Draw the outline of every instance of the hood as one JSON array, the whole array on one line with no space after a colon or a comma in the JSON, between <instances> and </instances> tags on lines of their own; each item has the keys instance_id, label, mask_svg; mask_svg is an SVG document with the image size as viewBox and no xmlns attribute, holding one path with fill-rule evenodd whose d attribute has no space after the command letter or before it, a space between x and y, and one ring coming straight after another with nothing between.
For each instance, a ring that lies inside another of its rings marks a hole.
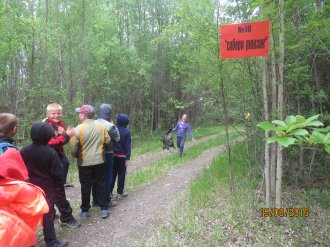
<instances>
[{"instance_id":1,"label":"hood","mask_svg":"<svg viewBox=\"0 0 330 247\"><path fill-rule=\"evenodd\" d=\"M112 110L112 108L110 104L101 104L98 111L98 118L104 119L105 120L110 121Z\"/></svg>"},{"instance_id":2,"label":"hood","mask_svg":"<svg viewBox=\"0 0 330 247\"><path fill-rule=\"evenodd\" d=\"M40 122L33 124L33 125L31 129L31 138L33 142L33 143L45 145L49 142L54 135L54 131L53 127L49 124L44 122Z\"/></svg>"},{"instance_id":3,"label":"hood","mask_svg":"<svg viewBox=\"0 0 330 247\"><path fill-rule=\"evenodd\" d=\"M127 127L127 126L129 123L129 119L127 115L122 113L120 113L117 115L116 122L118 127Z\"/></svg>"}]
</instances>

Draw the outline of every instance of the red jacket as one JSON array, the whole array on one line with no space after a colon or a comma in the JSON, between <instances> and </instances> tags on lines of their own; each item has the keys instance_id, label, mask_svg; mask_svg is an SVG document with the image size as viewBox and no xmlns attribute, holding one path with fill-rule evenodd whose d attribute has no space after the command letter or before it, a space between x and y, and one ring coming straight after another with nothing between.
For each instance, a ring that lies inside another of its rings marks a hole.
<instances>
[{"instance_id":1,"label":"red jacket","mask_svg":"<svg viewBox=\"0 0 330 247\"><path fill-rule=\"evenodd\" d=\"M61 158L63 157L64 151L63 146L67 143L69 142L70 138L65 132L61 135L58 135L52 138L48 143L52 148L54 148L60 157ZM57 131L59 126L65 129L66 131L66 126L64 122L62 121L57 122L59 123L54 122L47 118L45 121L46 122L53 126L54 130Z\"/></svg>"}]
</instances>

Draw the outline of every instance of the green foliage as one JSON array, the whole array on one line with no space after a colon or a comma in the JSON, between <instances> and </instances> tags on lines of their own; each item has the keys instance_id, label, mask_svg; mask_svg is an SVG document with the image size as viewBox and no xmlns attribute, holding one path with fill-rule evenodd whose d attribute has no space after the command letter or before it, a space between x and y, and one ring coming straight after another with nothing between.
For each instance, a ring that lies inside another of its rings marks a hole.
<instances>
[{"instance_id":1,"label":"green foliage","mask_svg":"<svg viewBox=\"0 0 330 247\"><path fill-rule=\"evenodd\" d=\"M282 146L287 147L294 144L302 144L314 145L321 144L324 148L326 152L330 154L330 127L324 128L315 128L318 127L323 126L323 122L317 121L319 115L312 116L307 119L300 115L293 116L291 115L286 117L285 121L279 120L274 120L270 123L271 122L260 122L257 126L261 128L266 132L273 131L275 132L275 136L273 136L268 139L268 143L279 142Z\"/></svg>"}]
</instances>

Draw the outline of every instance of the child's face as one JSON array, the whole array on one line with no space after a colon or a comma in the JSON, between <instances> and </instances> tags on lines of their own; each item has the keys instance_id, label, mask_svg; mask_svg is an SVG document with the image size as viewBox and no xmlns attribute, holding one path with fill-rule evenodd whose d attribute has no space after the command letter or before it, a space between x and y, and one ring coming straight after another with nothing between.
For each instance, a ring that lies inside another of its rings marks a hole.
<instances>
[{"instance_id":1,"label":"child's face","mask_svg":"<svg viewBox=\"0 0 330 247\"><path fill-rule=\"evenodd\" d=\"M62 110L57 109L53 109L48 111L47 112L47 117L52 121L57 123L58 122L62 120Z\"/></svg>"},{"instance_id":2,"label":"child's face","mask_svg":"<svg viewBox=\"0 0 330 247\"><path fill-rule=\"evenodd\" d=\"M187 115L183 115L182 117L182 121L185 122L187 121Z\"/></svg>"}]
</instances>

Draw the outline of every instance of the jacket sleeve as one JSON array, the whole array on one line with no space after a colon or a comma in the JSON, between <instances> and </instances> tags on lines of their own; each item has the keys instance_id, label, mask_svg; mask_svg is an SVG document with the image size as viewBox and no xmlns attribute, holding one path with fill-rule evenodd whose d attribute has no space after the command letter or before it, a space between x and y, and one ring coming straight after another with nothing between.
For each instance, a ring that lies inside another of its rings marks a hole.
<instances>
[{"instance_id":1,"label":"jacket sleeve","mask_svg":"<svg viewBox=\"0 0 330 247\"><path fill-rule=\"evenodd\" d=\"M104 131L103 129L104 133L104 144L106 144L106 145L110 143L111 139L108 133L104 127Z\"/></svg>"},{"instance_id":2,"label":"jacket sleeve","mask_svg":"<svg viewBox=\"0 0 330 247\"><path fill-rule=\"evenodd\" d=\"M172 131L176 131L178 127L178 122L176 125L172 130Z\"/></svg>"},{"instance_id":3,"label":"jacket sleeve","mask_svg":"<svg viewBox=\"0 0 330 247\"><path fill-rule=\"evenodd\" d=\"M192 139L194 138L194 136L191 130L190 125L188 125L187 130Z\"/></svg>"},{"instance_id":4,"label":"jacket sleeve","mask_svg":"<svg viewBox=\"0 0 330 247\"><path fill-rule=\"evenodd\" d=\"M80 130L77 126L76 130L76 134L72 137L71 138L70 142L71 148L71 155L75 158L79 157L78 156L79 142L79 134Z\"/></svg>"},{"instance_id":5,"label":"jacket sleeve","mask_svg":"<svg viewBox=\"0 0 330 247\"><path fill-rule=\"evenodd\" d=\"M109 132L111 140L117 142L119 142L120 138L120 134L118 128L114 125L112 125Z\"/></svg>"},{"instance_id":6,"label":"jacket sleeve","mask_svg":"<svg viewBox=\"0 0 330 247\"><path fill-rule=\"evenodd\" d=\"M125 137L125 143L124 147L127 161L128 160L130 160L131 152L131 135L129 130Z\"/></svg>"},{"instance_id":7,"label":"jacket sleeve","mask_svg":"<svg viewBox=\"0 0 330 247\"><path fill-rule=\"evenodd\" d=\"M59 136L60 137L54 138L55 137L51 138L51 139L48 143L51 147L62 145L60 146L64 145L69 142L70 138L65 132L64 134Z\"/></svg>"}]
</instances>

